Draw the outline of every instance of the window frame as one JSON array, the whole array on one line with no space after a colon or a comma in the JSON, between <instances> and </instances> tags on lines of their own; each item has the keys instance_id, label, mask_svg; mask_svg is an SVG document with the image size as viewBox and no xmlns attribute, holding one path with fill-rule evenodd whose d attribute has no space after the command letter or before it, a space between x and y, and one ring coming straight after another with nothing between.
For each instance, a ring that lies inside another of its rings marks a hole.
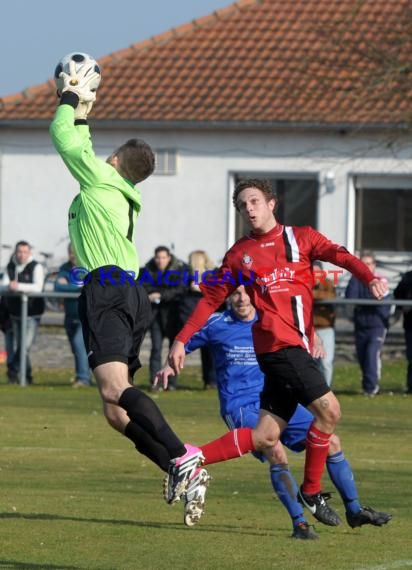
<instances>
[{"instance_id":1,"label":"window frame","mask_svg":"<svg viewBox=\"0 0 412 570\"><path fill-rule=\"evenodd\" d=\"M353 175L354 207L354 233L353 238L355 251L360 251L364 249L369 249L387 254L391 252L398 254L404 254L412 252L412 243L408 249L406 240L407 222L406 218L407 212L405 205L405 200L406 192L410 193L408 197L412 201L412 176L388 175ZM383 248L377 243L365 243L364 233L365 207L366 192L378 192L393 193L396 200L395 208L396 212L395 214L397 222L394 226L396 233L394 247Z\"/></svg>"},{"instance_id":2,"label":"window frame","mask_svg":"<svg viewBox=\"0 0 412 570\"><path fill-rule=\"evenodd\" d=\"M318 171L314 172L287 172L281 171L259 172L255 171L249 172L234 171L231 175L231 182L229 185L229 206L232 210L232 215L229 215L228 243L228 247L247 232L241 233L239 228L245 228L245 224L237 210L233 207L232 200L233 191L239 179L248 178L256 178L260 179L267 178L271 180L279 181L283 183L289 180L306 180L314 183L314 198L315 202L314 207L314 223L298 224L299 225L310 225L317 230L319 223L319 203L321 188L320 176ZM297 225L292 223L288 225Z\"/></svg>"}]
</instances>

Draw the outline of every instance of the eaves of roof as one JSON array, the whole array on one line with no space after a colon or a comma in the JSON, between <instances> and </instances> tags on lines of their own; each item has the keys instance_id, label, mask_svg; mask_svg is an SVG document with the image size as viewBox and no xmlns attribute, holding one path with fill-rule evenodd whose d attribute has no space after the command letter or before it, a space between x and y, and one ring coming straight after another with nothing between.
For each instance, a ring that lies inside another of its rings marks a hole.
<instances>
[{"instance_id":1,"label":"eaves of roof","mask_svg":"<svg viewBox=\"0 0 412 570\"><path fill-rule=\"evenodd\" d=\"M406 123L368 123L364 124L347 122L341 123L299 122L268 122L246 121L150 121L128 120L90 120L89 123L94 130L133 130L178 132L187 131L234 131L238 132L245 131L307 131L352 132L360 129L364 132L369 131L395 131L399 132L410 131L410 125ZM49 120L0 120L0 130L12 129L17 130L31 130L48 129L50 124Z\"/></svg>"}]
</instances>

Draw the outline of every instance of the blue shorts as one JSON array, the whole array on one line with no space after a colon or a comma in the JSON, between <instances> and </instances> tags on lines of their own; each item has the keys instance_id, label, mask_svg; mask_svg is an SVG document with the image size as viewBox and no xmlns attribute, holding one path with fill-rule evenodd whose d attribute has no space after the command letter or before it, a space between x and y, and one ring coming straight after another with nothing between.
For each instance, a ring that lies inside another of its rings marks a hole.
<instances>
[{"instance_id":1,"label":"blue shorts","mask_svg":"<svg viewBox=\"0 0 412 570\"><path fill-rule=\"evenodd\" d=\"M314 419L314 417L306 408L299 404L289 422L286 428L281 435L281 442L289 449L294 452L302 452L305 448L305 441L308 430ZM223 419L230 429L245 427L255 428L258 423L259 417L259 403L257 403L238 408L227 415ZM261 452L254 452L255 457L262 461L266 460Z\"/></svg>"}]
</instances>

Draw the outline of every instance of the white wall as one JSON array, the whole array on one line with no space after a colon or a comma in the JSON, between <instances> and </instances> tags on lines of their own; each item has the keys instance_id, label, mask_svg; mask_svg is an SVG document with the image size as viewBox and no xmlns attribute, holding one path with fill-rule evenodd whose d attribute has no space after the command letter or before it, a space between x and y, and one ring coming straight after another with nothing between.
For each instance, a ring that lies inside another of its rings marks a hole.
<instances>
[{"instance_id":1,"label":"white wall","mask_svg":"<svg viewBox=\"0 0 412 570\"><path fill-rule=\"evenodd\" d=\"M316 174L322 181L326 172L333 171L335 175L336 191L327 195L322 185L319 203L319 230L332 239L353 249L353 199L350 182L352 174L361 173L412 174L412 138L400 139L389 148L385 136L364 137L359 133L353 136L342 136L325 133L217 132L113 132L94 129L95 150L103 159L127 138L138 136L145 139L155 148L177 148L179 157L178 175L156 175L141 184L143 208L138 221L137 243L142 265L150 258L155 247L160 244L174 247L175 254L185 260L192 249L205 249L218 263L234 238L228 235L229 218L231 214L230 185L233 173L251 172L267 174L304 173ZM54 251L56 264L65 259L68 234L66 225L68 205L77 192L77 184L71 177L52 147L46 130L17 130L0 132L0 242L12 245L20 239L26 239L34 245L36 253L40 251ZM4 265L9 253L3 250L0 265Z\"/></svg>"}]
</instances>

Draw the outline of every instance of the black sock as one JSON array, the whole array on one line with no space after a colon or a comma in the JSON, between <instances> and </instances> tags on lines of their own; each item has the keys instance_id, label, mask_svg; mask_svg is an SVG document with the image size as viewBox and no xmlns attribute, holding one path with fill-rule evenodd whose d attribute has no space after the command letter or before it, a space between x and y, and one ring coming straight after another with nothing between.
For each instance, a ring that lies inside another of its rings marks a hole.
<instances>
[{"instance_id":1,"label":"black sock","mask_svg":"<svg viewBox=\"0 0 412 570\"><path fill-rule=\"evenodd\" d=\"M180 440L167 423L161 412L153 400L136 387L131 387L124 390L119 400L119 404L127 413L130 419L141 428L156 441L164 446L172 459L183 455L186 451L182 441Z\"/></svg>"},{"instance_id":2,"label":"black sock","mask_svg":"<svg viewBox=\"0 0 412 570\"><path fill-rule=\"evenodd\" d=\"M144 455L153 462L161 469L166 472L168 471L169 462L171 458L166 448L160 443L156 441L146 432L134 422L130 421L125 430L124 435L134 443L137 451Z\"/></svg>"}]
</instances>

